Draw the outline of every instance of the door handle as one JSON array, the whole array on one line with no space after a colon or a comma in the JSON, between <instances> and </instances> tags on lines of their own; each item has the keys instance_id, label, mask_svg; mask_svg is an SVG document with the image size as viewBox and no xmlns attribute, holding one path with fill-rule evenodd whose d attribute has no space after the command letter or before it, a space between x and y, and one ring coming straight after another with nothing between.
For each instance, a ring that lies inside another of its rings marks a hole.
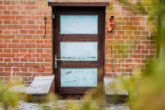
<instances>
[{"instance_id":1,"label":"door handle","mask_svg":"<svg viewBox=\"0 0 165 110\"><path fill-rule=\"evenodd\" d=\"M58 65L57 61L61 61L65 59L58 59L56 54L55 56L54 54L54 68L57 69Z\"/></svg>"}]
</instances>

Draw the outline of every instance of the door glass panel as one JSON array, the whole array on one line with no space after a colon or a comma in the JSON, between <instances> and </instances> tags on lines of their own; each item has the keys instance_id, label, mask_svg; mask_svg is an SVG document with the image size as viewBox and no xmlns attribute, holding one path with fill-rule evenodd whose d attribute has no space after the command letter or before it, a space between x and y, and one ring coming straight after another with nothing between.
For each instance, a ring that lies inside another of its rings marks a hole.
<instances>
[{"instance_id":1,"label":"door glass panel","mask_svg":"<svg viewBox=\"0 0 165 110\"><path fill-rule=\"evenodd\" d=\"M98 34L98 15L60 15L60 34Z\"/></svg>"},{"instance_id":2,"label":"door glass panel","mask_svg":"<svg viewBox=\"0 0 165 110\"><path fill-rule=\"evenodd\" d=\"M61 87L97 87L97 68L62 68L61 71Z\"/></svg>"},{"instance_id":3,"label":"door glass panel","mask_svg":"<svg viewBox=\"0 0 165 110\"><path fill-rule=\"evenodd\" d=\"M61 42L60 47L61 45L61 59L65 60L74 61L97 61L98 57L98 43L96 42Z\"/></svg>"}]
</instances>

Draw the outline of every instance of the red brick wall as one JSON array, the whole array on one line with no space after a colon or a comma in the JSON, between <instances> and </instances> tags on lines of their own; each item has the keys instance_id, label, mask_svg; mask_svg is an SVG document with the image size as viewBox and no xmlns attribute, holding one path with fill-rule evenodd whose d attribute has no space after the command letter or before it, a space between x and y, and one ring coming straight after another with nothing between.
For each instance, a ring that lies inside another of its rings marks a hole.
<instances>
[{"instance_id":1,"label":"red brick wall","mask_svg":"<svg viewBox=\"0 0 165 110\"><path fill-rule=\"evenodd\" d=\"M0 80L4 80L11 78L11 76L20 77L24 81L30 81L35 76L49 75L53 74L52 67L52 32L51 7L49 7L46 0L1 0L0 3ZM115 16L115 27L112 33L106 31L106 46L105 50L106 54L105 63L105 76L115 77L116 76L126 76L130 75L137 65L143 69L145 67L146 59L151 56L154 56L156 52L154 42L149 37L149 29L147 25L147 16L143 15L142 16L142 12L133 12L129 11L128 7L123 5L119 3L115 0L111 0L110 5L114 7L112 11L107 10L106 15L107 21L111 15ZM79 1L77 0L55 0L60 2ZM46 18L46 36L45 33L45 22L44 18ZM98 1L96 0L83 0L83 2L89 1ZM103 1L109 1L105 0Z\"/></svg>"},{"instance_id":2,"label":"red brick wall","mask_svg":"<svg viewBox=\"0 0 165 110\"><path fill-rule=\"evenodd\" d=\"M106 32L106 48L105 53L106 51L106 55L105 64L106 62L105 68L106 76L114 77L119 76L128 76L130 75L134 72L132 71L136 72L137 68L141 69L142 70L144 69L146 65L145 65L148 61L147 59L151 57L155 57L156 53L156 46L154 41L151 37L151 33L153 33L153 29L154 25L148 25L148 17L146 13L146 16L143 12L139 11L135 12L130 11L129 7L120 3L115 0L108 0L111 1L109 6L113 6L112 10L108 11L108 9L106 15L107 15L106 19L110 19L110 16L115 16L115 27L113 32L112 33L108 32ZM147 7L145 8L149 8L151 7ZM136 0L132 1L135 2ZM154 22L151 23L154 24Z\"/></svg>"},{"instance_id":3,"label":"red brick wall","mask_svg":"<svg viewBox=\"0 0 165 110\"><path fill-rule=\"evenodd\" d=\"M52 73L52 42L51 29L52 25L51 16L51 7L48 7L46 0L1 0L0 3L0 75L0 79L3 80L10 78L9 76L16 76L20 77L21 76L22 81L29 81L31 80L33 76L47 75L51 75ZM46 17L46 36L45 33L45 22L44 18Z\"/></svg>"}]
</instances>

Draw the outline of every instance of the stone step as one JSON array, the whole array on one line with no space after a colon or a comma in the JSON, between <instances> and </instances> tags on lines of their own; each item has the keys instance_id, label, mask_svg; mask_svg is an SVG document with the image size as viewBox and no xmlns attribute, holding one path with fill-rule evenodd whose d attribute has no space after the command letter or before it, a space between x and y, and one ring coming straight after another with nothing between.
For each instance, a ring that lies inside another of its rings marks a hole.
<instances>
[{"instance_id":1,"label":"stone step","mask_svg":"<svg viewBox=\"0 0 165 110\"><path fill-rule=\"evenodd\" d=\"M12 87L11 90L17 92L25 94L27 94L28 97L26 99L29 101L38 101L36 102L40 101L39 102L44 100L47 95L48 95L51 90L51 88L53 85L54 76L36 76L33 80L31 84L27 86L28 85L20 85Z\"/></svg>"},{"instance_id":2,"label":"stone step","mask_svg":"<svg viewBox=\"0 0 165 110\"><path fill-rule=\"evenodd\" d=\"M34 79L28 88L27 87L26 94L37 95L45 95L49 93L50 91L50 89L52 85L54 78L54 76L38 76L34 78Z\"/></svg>"},{"instance_id":3,"label":"stone step","mask_svg":"<svg viewBox=\"0 0 165 110\"><path fill-rule=\"evenodd\" d=\"M112 88L110 88L110 85L120 80L118 79L110 78L106 78L105 76L104 80L104 84L105 90L106 101L107 103L116 104L125 103L127 101L128 97L128 91L126 90L121 90L123 89L119 90L115 90Z\"/></svg>"}]
</instances>

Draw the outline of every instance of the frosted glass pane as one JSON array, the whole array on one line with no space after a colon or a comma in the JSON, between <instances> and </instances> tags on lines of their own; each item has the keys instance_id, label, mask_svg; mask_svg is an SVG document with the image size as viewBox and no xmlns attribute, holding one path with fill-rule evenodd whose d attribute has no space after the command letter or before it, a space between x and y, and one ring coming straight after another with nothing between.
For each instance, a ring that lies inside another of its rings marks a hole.
<instances>
[{"instance_id":1,"label":"frosted glass pane","mask_svg":"<svg viewBox=\"0 0 165 110\"><path fill-rule=\"evenodd\" d=\"M61 87L96 87L97 85L97 68L62 68L61 71Z\"/></svg>"},{"instance_id":2,"label":"frosted glass pane","mask_svg":"<svg viewBox=\"0 0 165 110\"><path fill-rule=\"evenodd\" d=\"M60 34L98 34L98 15L60 15Z\"/></svg>"},{"instance_id":3,"label":"frosted glass pane","mask_svg":"<svg viewBox=\"0 0 165 110\"><path fill-rule=\"evenodd\" d=\"M61 42L61 58L67 60L76 61L74 60L79 61L97 61L98 54L97 56L98 50L98 43L96 42Z\"/></svg>"}]
</instances>

